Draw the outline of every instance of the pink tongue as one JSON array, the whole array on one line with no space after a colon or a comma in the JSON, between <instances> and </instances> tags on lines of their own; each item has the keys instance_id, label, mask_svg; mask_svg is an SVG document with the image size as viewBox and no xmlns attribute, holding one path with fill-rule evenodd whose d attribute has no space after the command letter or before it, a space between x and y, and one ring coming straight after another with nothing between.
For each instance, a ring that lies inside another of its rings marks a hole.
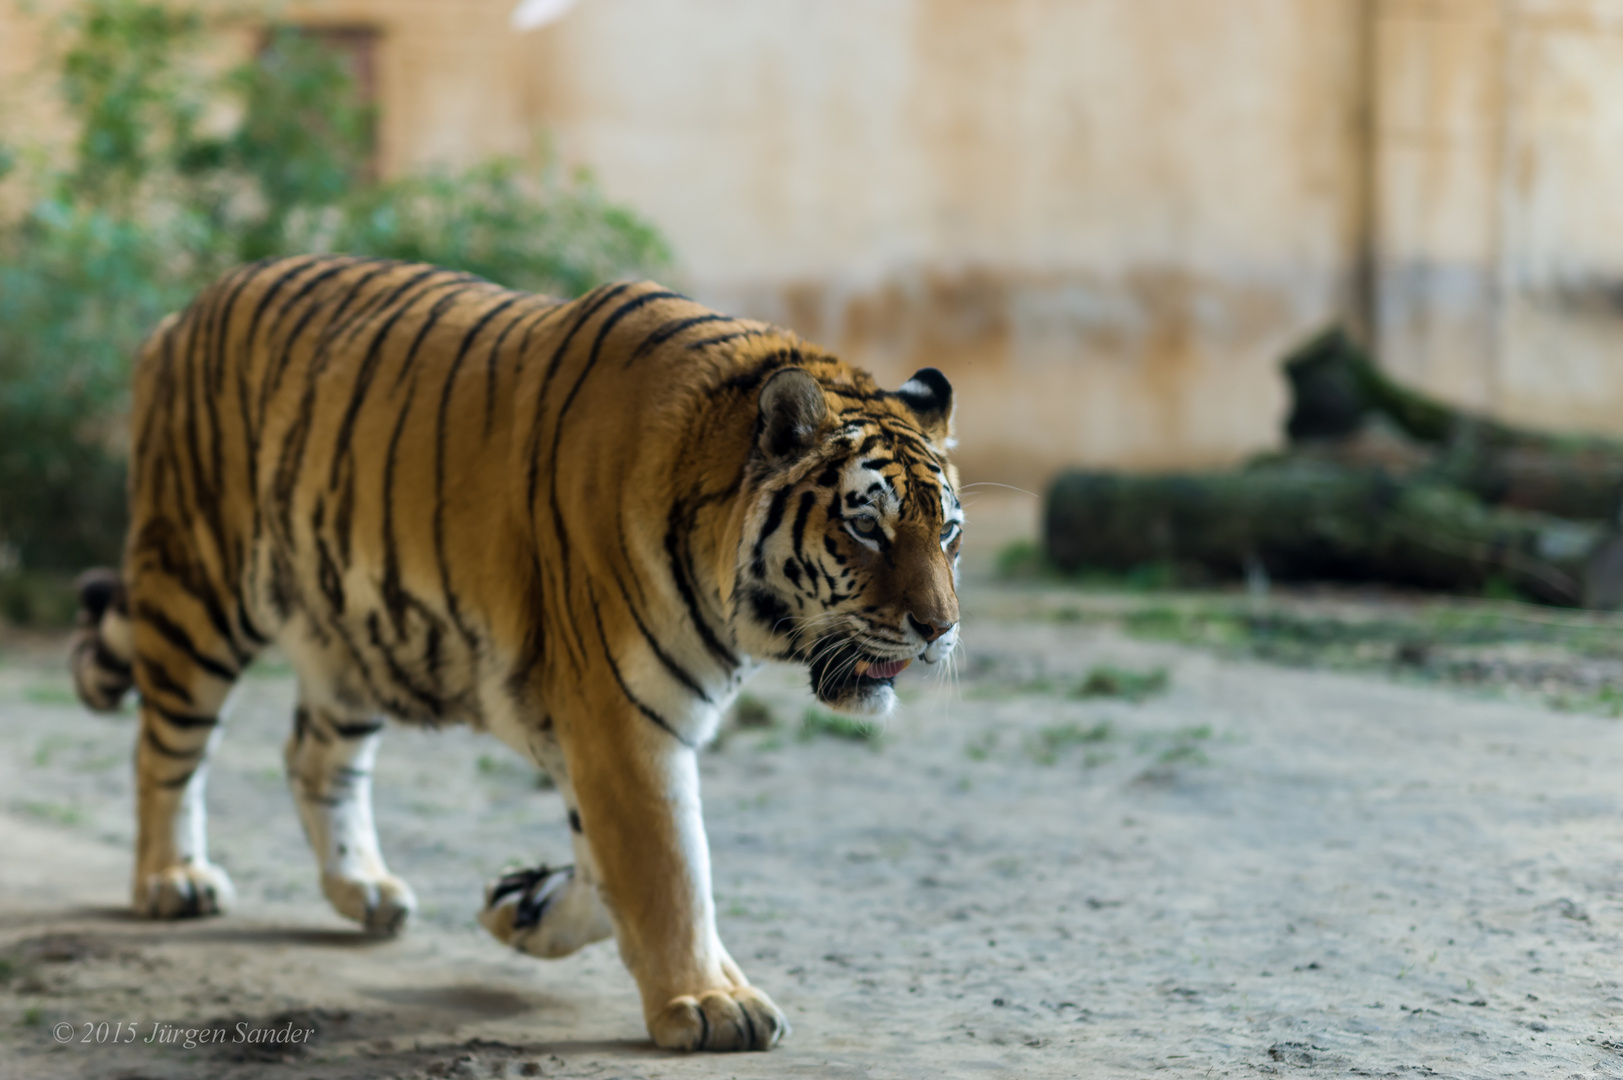
<instances>
[{"instance_id":1,"label":"pink tongue","mask_svg":"<svg viewBox=\"0 0 1623 1080\"><path fill-rule=\"evenodd\" d=\"M871 664L864 674L869 678L880 679L893 677L908 666L911 662L910 658Z\"/></svg>"}]
</instances>

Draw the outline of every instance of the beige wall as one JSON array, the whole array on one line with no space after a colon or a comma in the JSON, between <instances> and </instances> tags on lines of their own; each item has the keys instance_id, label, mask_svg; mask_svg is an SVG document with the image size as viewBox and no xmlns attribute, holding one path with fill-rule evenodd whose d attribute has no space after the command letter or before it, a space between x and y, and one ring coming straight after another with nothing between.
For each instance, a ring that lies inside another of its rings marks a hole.
<instances>
[{"instance_id":1,"label":"beige wall","mask_svg":"<svg viewBox=\"0 0 1623 1080\"><path fill-rule=\"evenodd\" d=\"M1379 225L1379 342L1384 363L1452 399L1487 409L1517 422L1623 434L1623 1L1609 0L1384 0L1379 13L1376 206Z\"/></svg>"},{"instance_id":2,"label":"beige wall","mask_svg":"<svg viewBox=\"0 0 1623 1080\"><path fill-rule=\"evenodd\" d=\"M898 383L920 364L942 366L960 389L962 457L972 476L1031 486L1067 462L1145 467L1225 463L1274 444L1285 400L1275 363L1288 344L1334 317L1374 314L1373 333L1390 367L1456 400L1552 426L1623 430L1623 114L1623 0L687 0L583 0L557 24L523 35L507 28L511 0L324 0L292 5L301 18L381 27L382 153L388 170L528 149L545 129L567 161L591 164L607 191L642 208L674 241L678 283L715 305L784 322ZM0 13L0 66L19 51Z\"/></svg>"},{"instance_id":3,"label":"beige wall","mask_svg":"<svg viewBox=\"0 0 1623 1080\"><path fill-rule=\"evenodd\" d=\"M1057 465L1080 461L1148 466L1227 461L1273 443L1284 400L1274 364L1283 348L1347 303L1362 226L1362 5L1355 0L954 0L827 0L814 4L586 0L556 25L519 37L505 28L508 3L329 3L326 18L376 18L387 25L385 153L393 166L521 148L544 127L568 160L590 163L609 192L642 208L667 232L680 256L679 282L709 303L786 323L898 384L919 365L941 366L960 388L963 460L973 476L1035 486Z\"/></svg>"}]
</instances>

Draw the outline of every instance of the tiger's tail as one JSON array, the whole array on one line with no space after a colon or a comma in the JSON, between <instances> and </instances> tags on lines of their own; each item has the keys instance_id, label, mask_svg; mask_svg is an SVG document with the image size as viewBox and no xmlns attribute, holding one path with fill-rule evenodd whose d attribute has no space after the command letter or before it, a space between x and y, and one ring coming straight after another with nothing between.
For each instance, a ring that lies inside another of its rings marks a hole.
<instances>
[{"instance_id":1,"label":"tiger's tail","mask_svg":"<svg viewBox=\"0 0 1623 1080\"><path fill-rule=\"evenodd\" d=\"M76 584L81 606L76 619L77 627L71 642L70 664L78 696L89 709L99 712L114 712L133 684L134 645L125 587L117 572L106 568L96 568L82 573Z\"/></svg>"}]
</instances>

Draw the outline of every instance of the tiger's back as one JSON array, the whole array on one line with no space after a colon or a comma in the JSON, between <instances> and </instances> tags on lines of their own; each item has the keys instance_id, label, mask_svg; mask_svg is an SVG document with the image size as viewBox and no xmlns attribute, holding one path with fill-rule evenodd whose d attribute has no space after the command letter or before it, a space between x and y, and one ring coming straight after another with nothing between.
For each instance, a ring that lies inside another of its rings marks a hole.
<instances>
[{"instance_id":1,"label":"tiger's back","mask_svg":"<svg viewBox=\"0 0 1623 1080\"><path fill-rule=\"evenodd\" d=\"M507 290L448 270L375 260L306 258L248 268L214 286L149 342L137 367L129 567L133 603L152 609L147 593L196 597L187 636L233 673L271 639L293 654L301 674L330 673L333 699L421 723L476 722L489 708L478 689L511 676L526 638L542 633L530 602L554 522L530 529L536 485L554 485L553 458L567 470L556 496L626 487L624 454L588 452L592 431L568 440L570 410L633 440L661 423L637 390L722 371L689 352L676 372L667 353L651 348L605 394L576 388L581 371L600 362L604 333L583 333L577 321L607 294L643 302L622 317L680 326L703 339L752 330L652 285L610 287L573 303ZM657 473L673 463L656 454L643 468ZM137 655L152 655L171 642L153 641Z\"/></svg>"}]
</instances>

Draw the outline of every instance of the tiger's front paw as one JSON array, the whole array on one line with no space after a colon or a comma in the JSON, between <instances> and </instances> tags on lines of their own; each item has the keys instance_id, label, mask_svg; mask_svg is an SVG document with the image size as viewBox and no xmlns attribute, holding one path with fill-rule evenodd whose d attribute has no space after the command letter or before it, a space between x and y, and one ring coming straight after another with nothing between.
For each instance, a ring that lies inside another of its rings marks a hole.
<instances>
[{"instance_id":1,"label":"tiger's front paw","mask_svg":"<svg viewBox=\"0 0 1623 1080\"><path fill-rule=\"evenodd\" d=\"M612 936L613 927L594 886L578 877L573 866L551 868L545 866L512 872L486 887L486 903L478 918L482 926L498 940L520 952L543 958L563 957L588 944Z\"/></svg>"},{"instance_id":2,"label":"tiger's front paw","mask_svg":"<svg viewBox=\"0 0 1623 1080\"><path fill-rule=\"evenodd\" d=\"M405 881L391 874L385 873L376 877L351 877L325 873L322 878L323 893L338 913L361 924L369 933L394 936L402 931L416 911L417 903L413 890Z\"/></svg>"},{"instance_id":3,"label":"tiger's front paw","mask_svg":"<svg viewBox=\"0 0 1623 1080\"><path fill-rule=\"evenodd\" d=\"M139 917L170 919L205 916L224 913L235 900L234 888L227 874L220 868L208 863L192 862L173 866L154 872L137 874L133 890L133 909Z\"/></svg>"},{"instance_id":4,"label":"tiger's front paw","mask_svg":"<svg viewBox=\"0 0 1623 1080\"><path fill-rule=\"evenodd\" d=\"M688 1051L764 1051L772 1048L791 1029L787 1019L767 995L751 986L738 986L728 989L711 990L697 996L683 995L668 1002L649 1022L650 1033L659 1047Z\"/></svg>"}]
</instances>

